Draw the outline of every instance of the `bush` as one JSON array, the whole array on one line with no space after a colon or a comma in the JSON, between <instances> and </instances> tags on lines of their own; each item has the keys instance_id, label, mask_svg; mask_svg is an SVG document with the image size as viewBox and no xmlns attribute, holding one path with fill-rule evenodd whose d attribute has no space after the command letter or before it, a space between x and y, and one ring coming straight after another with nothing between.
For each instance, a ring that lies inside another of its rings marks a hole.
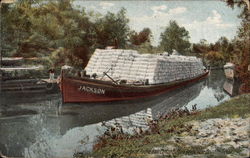
<instances>
[{"instance_id":1,"label":"bush","mask_svg":"<svg viewBox=\"0 0 250 158\"><path fill-rule=\"evenodd\" d=\"M224 57L222 53L217 51L209 51L205 56L206 60L208 60L210 65L213 66L219 66L219 67L225 64Z\"/></svg>"}]
</instances>

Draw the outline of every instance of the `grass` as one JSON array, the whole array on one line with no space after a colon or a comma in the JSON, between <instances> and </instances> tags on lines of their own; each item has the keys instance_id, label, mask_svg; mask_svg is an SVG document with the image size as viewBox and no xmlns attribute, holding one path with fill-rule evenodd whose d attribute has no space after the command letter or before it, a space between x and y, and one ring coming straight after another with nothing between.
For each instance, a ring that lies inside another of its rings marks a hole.
<instances>
[{"instance_id":1,"label":"grass","mask_svg":"<svg viewBox=\"0 0 250 158\"><path fill-rule=\"evenodd\" d=\"M241 117L243 118L250 117L250 94L243 94L245 95L238 96L215 107L211 107L202 111L194 113L195 114L181 116L170 119L163 118L158 121L158 132L147 134L140 136L134 137L106 138L98 142L93 153L90 155L93 157L137 157L135 158L143 157L147 157L152 154L156 155L158 151L158 157L160 157L165 154L167 154L162 157L174 157L182 155L191 155L200 154L204 153L205 146L188 146L184 144L173 144L173 142L169 142L169 138L170 138L174 135L180 135L184 132L190 132L190 127L186 123L190 121L199 120L204 120L214 118L236 118ZM168 151L160 150L155 152L151 150L155 147L163 147L168 145L172 145L176 147L172 151ZM226 153L230 153L234 151L234 149L222 152ZM214 157L214 155L210 153L206 153L212 157Z\"/></svg>"}]
</instances>

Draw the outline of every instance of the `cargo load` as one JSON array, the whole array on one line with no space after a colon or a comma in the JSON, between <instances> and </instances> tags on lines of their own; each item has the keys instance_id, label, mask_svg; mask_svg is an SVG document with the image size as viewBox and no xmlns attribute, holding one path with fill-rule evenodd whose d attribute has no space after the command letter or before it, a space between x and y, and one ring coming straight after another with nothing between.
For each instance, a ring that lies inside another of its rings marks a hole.
<instances>
[{"instance_id":1,"label":"cargo load","mask_svg":"<svg viewBox=\"0 0 250 158\"><path fill-rule=\"evenodd\" d=\"M125 80L129 83L139 81L144 82L148 81L149 84L157 84L169 82L177 80L181 80L194 77L203 73L204 71L202 60L198 58L190 56L174 55L168 55L167 53L159 54L140 54L134 50L113 49L105 50L97 49L93 54L88 63L85 69L87 74L91 76L96 73L97 79L108 80L110 79L102 73L106 73L115 80Z\"/></svg>"}]
</instances>

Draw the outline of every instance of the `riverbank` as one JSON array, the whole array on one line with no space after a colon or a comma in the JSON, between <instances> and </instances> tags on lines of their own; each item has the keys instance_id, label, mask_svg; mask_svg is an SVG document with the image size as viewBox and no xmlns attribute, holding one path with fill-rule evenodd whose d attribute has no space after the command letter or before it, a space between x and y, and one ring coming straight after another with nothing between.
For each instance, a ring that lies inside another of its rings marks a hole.
<instances>
[{"instance_id":1,"label":"riverbank","mask_svg":"<svg viewBox=\"0 0 250 158\"><path fill-rule=\"evenodd\" d=\"M150 129L147 131L138 131L133 136L125 134L121 131L117 131L110 135L105 135L101 137L94 147L94 151L90 156L97 157L177 157L249 157L249 141L248 143L250 133L249 129L250 113L250 94L247 94L238 96L217 106L206 109L202 111L176 111L169 115L163 117L157 121L149 121Z\"/></svg>"}]
</instances>

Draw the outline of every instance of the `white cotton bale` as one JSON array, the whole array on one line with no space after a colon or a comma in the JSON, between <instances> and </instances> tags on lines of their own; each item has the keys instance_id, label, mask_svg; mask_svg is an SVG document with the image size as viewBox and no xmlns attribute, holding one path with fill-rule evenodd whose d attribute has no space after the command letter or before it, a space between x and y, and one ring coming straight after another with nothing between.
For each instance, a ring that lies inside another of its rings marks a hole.
<instances>
[{"instance_id":1,"label":"white cotton bale","mask_svg":"<svg viewBox=\"0 0 250 158\"><path fill-rule=\"evenodd\" d=\"M203 67L201 59L194 57L188 57L177 55L166 56L165 55L140 54L136 51L132 50L123 50L119 49L109 50L103 50L97 49L93 54L87 65L85 69L88 73L93 72L101 73L104 71L109 71L109 73L118 77L127 78L132 80L137 78L144 79L148 78L151 81L148 83L159 82L165 82L176 79L183 79L203 73ZM151 79L155 77L155 80ZM111 68L112 66L112 70L109 70Z\"/></svg>"},{"instance_id":2,"label":"white cotton bale","mask_svg":"<svg viewBox=\"0 0 250 158\"><path fill-rule=\"evenodd\" d=\"M133 70L138 70L139 69L139 65L136 65L134 64L130 66L130 69Z\"/></svg>"}]
</instances>

